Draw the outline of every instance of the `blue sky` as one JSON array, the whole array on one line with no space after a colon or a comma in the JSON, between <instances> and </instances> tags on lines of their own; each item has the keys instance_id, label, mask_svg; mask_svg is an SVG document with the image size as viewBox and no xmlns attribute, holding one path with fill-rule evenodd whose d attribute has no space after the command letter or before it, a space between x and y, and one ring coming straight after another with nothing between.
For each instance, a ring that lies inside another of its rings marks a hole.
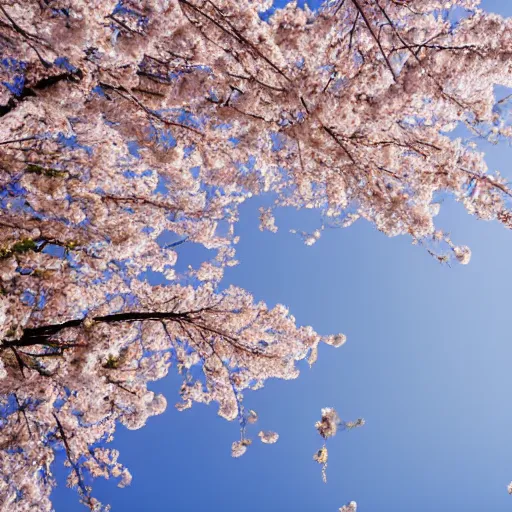
<instances>
[{"instance_id":1,"label":"blue sky","mask_svg":"<svg viewBox=\"0 0 512 512\"><path fill-rule=\"evenodd\" d=\"M301 324L309 324L322 333L344 332L349 342L339 349L322 346L317 363L310 371L306 365L298 381L270 381L263 390L246 395L246 404L261 415L253 434L260 428L276 430L281 436L277 444L269 446L256 442L241 459L231 459L230 444L238 435L238 425L217 418L215 407L196 406L180 414L172 406L178 399L180 379L175 373L152 386L168 397L169 409L137 432L119 428L113 444L134 476L131 488L117 489L114 482L95 481L96 496L112 504L113 512L221 511L268 512L334 512L347 501L357 500L360 512L508 511L512 504L505 487L512 478L512 411L508 398L512 388L510 315L512 234L498 224L479 221L467 215L461 206L445 201L437 224L452 233L453 242L470 245L474 255L469 266L442 266L404 237L389 239L363 221L347 229L327 231L314 247L307 247L287 230L315 226L315 216L309 212L280 211L277 216L280 231L275 235L258 231L258 199L242 206L238 252L239 266L228 270L225 281L244 287L269 304L285 303ZM323 485L319 467L311 458L322 442L313 426L324 406L334 406L344 419L366 418L366 427L337 435L329 444L328 483ZM56 512L81 511L75 492L61 487L53 495ZM510 147L491 147L487 158L491 168L509 175ZM512 16L512 3L500 0L482 2L485 8ZM193 256L182 246L184 263Z\"/></svg>"}]
</instances>

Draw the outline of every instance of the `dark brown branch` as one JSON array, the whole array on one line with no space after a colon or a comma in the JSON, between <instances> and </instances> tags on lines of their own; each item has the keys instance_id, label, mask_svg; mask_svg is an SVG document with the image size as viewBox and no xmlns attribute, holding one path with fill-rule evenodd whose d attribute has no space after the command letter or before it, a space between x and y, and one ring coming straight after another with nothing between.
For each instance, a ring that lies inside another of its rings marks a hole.
<instances>
[{"instance_id":1,"label":"dark brown branch","mask_svg":"<svg viewBox=\"0 0 512 512\"><path fill-rule=\"evenodd\" d=\"M333 17L336 16L343 6L344 5L346 0L342 0L338 6L333 14Z\"/></svg>"},{"instance_id":2,"label":"dark brown branch","mask_svg":"<svg viewBox=\"0 0 512 512\"><path fill-rule=\"evenodd\" d=\"M92 508L92 501L84 482L79 468L77 464L73 461L71 449L68 442L64 429L58 417L54 412L52 414L56 422L60 437L64 445L66 453L67 458L73 469L77 477L79 487L82 494L88 505Z\"/></svg>"},{"instance_id":3,"label":"dark brown branch","mask_svg":"<svg viewBox=\"0 0 512 512\"><path fill-rule=\"evenodd\" d=\"M370 21L367 17L358 0L352 0L352 2L360 14L364 21L369 31L376 43L395 81L396 83L397 77L387 56L381 44L379 39L375 33L372 26Z\"/></svg>"},{"instance_id":4,"label":"dark brown branch","mask_svg":"<svg viewBox=\"0 0 512 512\"><path fill-rule=\"evenodd\" d=\"M354 165L356 163L355 160L345 145L333 131L333 130L328 127L324 125L322 125L322 129L336 142L336 144L340 146L351 161Z\"/></svg>"},{"instance_id":5,"label":"dark brown branch","mask_svg":"<svg viewBox=\"0 0 512 512\"><path fill-rule=\"evenodd\" d=\"M114 91L121 97L130 101L134 103L145 112L148 116L158 120L163 123L169 125L177 127L191 131L200 136L203 137L203 133L193 127L169 120L154 112L148 108L125 88L122 86L117 86L101 82L100 81L99 85L103 88Z\"/></svg>"},{"instance_id":6,"label":"dark brown branch","mask_svg":"<svg viewBox=\"0 0 512 512\"><path fill-rule=\"evenodd\" d=\"M30 437L32 437L32 433L26 412L26 404L21 405L19 401L18 397L16 393L13 393L14 397L18 406L18 411L22 411L21 412L24 417L26 424Z\"/></svg>"},{"instance_id":7,"label":"dark brown branch","mask_svg":"<svg viewBox=\"0 0 512 512\"><path fill-rule=\"evenodd\" d=\"M31 140L37 140L38 138L38 136L28 136L30 137L26 137L19 139L13 139L5 141L0 141L0 145L4 145L16 143L23 142Z\"/></svg>"},{"instance_id":8,"label":"dark brown branch","mask_svg":"<svg viewBox=\"0 0 512 512\"><path fill-rule=\"evenodd\" d=\"M231 30L227 30L222 24L187 0L177 0L181 3L187 6L195 12L207 19L225 33L235 39L239 42L244 44L254 52L269 65L280 75L289 82L291 81L278 66L277 66L256 47L241 34L230 22L226 20L223 14L211 0L207 0L210 5L222 16L225 22Z\"/></svg>"},{"instance_id":9,"label":"dark brown branch","mask_svg":"<svg viewBox=\"0 0 512 512\"><path fill-rule=\"evenodd\" d=\"M133 395L137 396L137 394L136 392L125 387L123 383L119 381L114 380L109 377L107 377L107 381L112 384L116 386L126 392Z\"/></svg>"},{"instance_id":10,"label":"dark brown branch","mask_svg":"<svg viewBox=\"0 0 512 512\"><path fill-rule=\"evenodd\" d=\"M355 31L358 19L360 15L360 12L358 11L354 20L352 27L350 31L349 44L349 49L353 48L352 47L352 44L353 38Z\"/></svg>"},{"instance_id":11,"label":"dark brown branch","mask_svg":"<svg viewBox=\"0 0 512 512\"><path fill-rule=\"evenodd\" d=\"M14 354L19 367L21 373L23 377L25 379L24 368L28 366L26 364L22 359L14 346L10 346L11 350Z\"/></svg>"}]
</instances>

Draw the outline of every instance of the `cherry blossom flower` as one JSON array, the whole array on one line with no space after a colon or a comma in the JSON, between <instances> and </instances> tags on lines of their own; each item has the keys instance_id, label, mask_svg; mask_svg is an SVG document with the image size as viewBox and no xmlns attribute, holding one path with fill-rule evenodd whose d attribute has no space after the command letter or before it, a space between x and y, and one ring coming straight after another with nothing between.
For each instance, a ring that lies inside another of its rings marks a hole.
<instances>
[{"instance_id":1,"label":"cherry blossom flower","mask_svg":"<svg viewBox=\"0 0 512 512\"><path fill-rule=\"evenodd\" d=\"M276 443L279 438L279 436L276 432L268 431L261 431L258 433L258 437L259 435L261 441L266 444L272 444Z\"/></svg>"}]
</instances>

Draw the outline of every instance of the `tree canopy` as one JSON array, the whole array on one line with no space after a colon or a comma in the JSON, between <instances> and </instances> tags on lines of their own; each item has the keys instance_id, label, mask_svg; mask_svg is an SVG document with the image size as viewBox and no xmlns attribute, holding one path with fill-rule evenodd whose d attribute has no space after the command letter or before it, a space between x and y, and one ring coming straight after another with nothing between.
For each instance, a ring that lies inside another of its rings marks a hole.
<instances>
[{"instance_id":1,"label":"tree canopy","mask_svg":"<svg viewBox=\"0 0 512 512\"><path fill-rule=\"evenodd\" d=\"M496 142L512 138L511 96L497 96L496 86L512 87L512 21L480 11L477 0L329 0L316 13L292 3L270 14L271 2L259 0L143 0L139 1L5 0L0 6L0 504L5 511L51 510L50 491L55 484L51 469L56 449L64 448L70 470L68 482L93 511L103 507L91 495L89 477L121 477L120 486L130 482L130 475L107 445L118 422L137 429L167 406L164 398L146 389L149 382L164 377L173 364L184 376L181 410L197 402L217 402L221 417L239 420L243 437L233 444L233 456L241 456L250 442L244 430L257 416L243 407L243 391L261 387L268 378L297 378L297 361L315 362L319 342L340 346L346 340L342 334L321 336L310 327L300 327L285 306L256 303L248 291L222 285L223 269L236 264L238 205L255 195L269 195L274 205L261 209L261 229L278 230L272 211L280 206L318 211L318 228L312 232L296 231L308 246L316 242L324 229L347 226L361 217L389 236L406 234L441 262L469 263L471 252L433 222L445 193L462 203L470 214L512 227L511 190L499 172L490 173L474 140ZM210 260L195 268L177 272L178 246L194 242L214 251ZM323 436L338 423L326 419L316 425ZM160 285L151 286L141 277L148 272L157 273ZM278 434L260 431L262 442L275 443ZM455 130L463 126L471 136L460 138ZM356 510L353 502L341 510Z\"/></svg>"}]
</instances>

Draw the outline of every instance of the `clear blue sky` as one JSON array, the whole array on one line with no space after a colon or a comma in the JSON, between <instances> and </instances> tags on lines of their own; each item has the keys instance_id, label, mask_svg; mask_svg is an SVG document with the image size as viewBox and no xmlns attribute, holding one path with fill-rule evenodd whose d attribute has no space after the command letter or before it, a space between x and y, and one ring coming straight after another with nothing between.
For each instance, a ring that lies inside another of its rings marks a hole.
<instances>
[{"instance_id":1,"label":"clear blue sky","mask_svg":"<svg viewBox=\"0 0 512 512\"><path fill-rule=\"evenodd\" d=\"M326 232L316 245L308 248L287 231L292 227L314 225L314 215L283 210L278 216L279 232L275 235L258 231L257 199L242 206L238 255L241 264L227 272L227 282L242 286L270 304L285 303L301 324L311 324L321 333L345 332L349 342L340 349L322 347L316 366L304 369L298 381L270 381L264 390L248 394L245 403L260 414L258 427L277 430L282 438L271 447L256 442L241 459L231 459L230 444L238 435L238 425L217 418L215 407L196 406L180 414L173 408L181 381L174 373L153 387L165 393L170 404L166 414L150 419L146 427L136 432L120 428L113 444L134 476L131 488L117 489L114 482L95 481L96 496L112 504L113 512L194 512L203 510L229 512L334 512L347 501L357 500L360 512L509 511L512 504L505 487L512 478L512 412L509 395L512 389L511 274L512 234L496 223L486 223L467 216L461 206L446 201L438 218L439 225L451 232L455 242L471 246L474 255L469 266L443 267L404 237L390 240L362 221L347 229ZM334 406L344 419L366 418L366 427L336 436L331 442L327 484L322 484L320 469L311 458L322 443L313 426L324 406ZM75 492L62 487L53 494L56 512L81 511ZM490 149L488 163L510 177L511 148ZM512 1L483 0L484 8L512 16Z\"/></svg>"}]
</instances>

